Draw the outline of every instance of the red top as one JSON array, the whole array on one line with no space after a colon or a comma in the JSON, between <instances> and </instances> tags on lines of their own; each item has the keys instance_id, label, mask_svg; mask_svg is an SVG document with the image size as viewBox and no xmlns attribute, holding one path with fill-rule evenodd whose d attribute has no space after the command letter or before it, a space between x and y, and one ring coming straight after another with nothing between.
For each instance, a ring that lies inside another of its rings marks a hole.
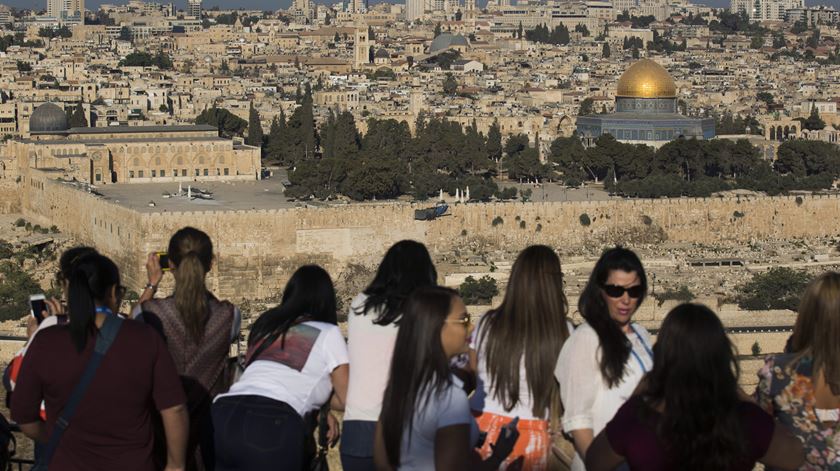
<instances>
[{"instance_id":1,"label":"red top","mask_svg":"<svg viewBox=\"0 0 840 471\"><path fill-rule=\"evenodd\" d=\"M643 406L640 396L632 396L620 409L607 425L605 430L609 442L614 451L625 458L631 470L661 471L681 469L679 465L670 461L663 446L657 435L656 425L661 416L657 413L652 414L650 424L641 419L639 412ZM765 455L772 439L775 425L773 418L752 402L741 401L738 408L747 445L747 456L731 467L731 471L751 471L757 461Z\"/></svg>"},{"instance_id":2,"label":"red top","mask_svg":"<svg viewBox=\"0 0 840 471\"><path fill-rule=\"evenodd\" d=\"M146 325L125 320L118 335L106 354L67 428L50 465L50 470L97 470L154 471L152 451L154 441L151 415L154 409L162 410L185 403L185 396L171 357L159 335ZM84 351L78 354L72 341L67 324L48 328L39 333L27 350L12 400L11 415L14 421L21 424L39 421L40 403L44 399L47 415L47 432L51 433L55 422L81 376L93 352L95 341L89 338Z\"/></svg>"}]
</instances>

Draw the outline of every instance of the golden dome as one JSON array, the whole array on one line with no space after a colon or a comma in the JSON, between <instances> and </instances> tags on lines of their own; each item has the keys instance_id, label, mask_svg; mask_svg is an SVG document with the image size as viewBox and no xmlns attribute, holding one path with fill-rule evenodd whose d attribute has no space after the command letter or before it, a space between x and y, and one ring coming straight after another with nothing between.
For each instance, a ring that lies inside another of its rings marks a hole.
<instances>
[{"instance_id":1,"label":"golden dome","mask_svg":"<svg viewBox=\"0 0 840 471\"><path fill-rule=\"evenodd\" d=\"M628 68L621 77L618 82L616 96L621 97L644 98L672 98L676 97L676 84L666 69L654 61L649 59L642 59L637 62Z\"/></svg>"}]
</instances>

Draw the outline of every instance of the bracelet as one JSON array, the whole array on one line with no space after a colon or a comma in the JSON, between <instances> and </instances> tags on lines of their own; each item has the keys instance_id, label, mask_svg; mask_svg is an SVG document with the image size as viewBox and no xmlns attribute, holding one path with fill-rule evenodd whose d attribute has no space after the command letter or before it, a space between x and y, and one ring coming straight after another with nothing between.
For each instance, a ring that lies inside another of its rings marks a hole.
<instances>
[{"instance_id":1,"label":"bracelet","mask_svg":"<svg viewBox=\"0 0 840 471\"><path fill-rule=\"evenodd\" d=\"M147 283L144 289L148 290L151 289L154 294L157 290L157 285L151 283Z\"/></svg>"}]
</instances>

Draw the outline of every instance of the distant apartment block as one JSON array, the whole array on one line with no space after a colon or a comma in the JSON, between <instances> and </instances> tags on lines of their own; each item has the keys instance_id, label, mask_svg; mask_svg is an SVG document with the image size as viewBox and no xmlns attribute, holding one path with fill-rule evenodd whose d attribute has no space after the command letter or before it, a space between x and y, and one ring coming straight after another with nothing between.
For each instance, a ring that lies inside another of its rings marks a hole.
<instances>
[{"instance_id":1,"label":"distant apartment block","mask_svg":"<svg viewBox=\"0 0 840 471\"><path fill-rule=\"evenodd\" d=\"M732 0L730 8L732 12L745 13L749 19L756 21L781 21L785 20L788 10L799 9L805 9L805 4L804 0Z\"/></svg>"}]
</instances>

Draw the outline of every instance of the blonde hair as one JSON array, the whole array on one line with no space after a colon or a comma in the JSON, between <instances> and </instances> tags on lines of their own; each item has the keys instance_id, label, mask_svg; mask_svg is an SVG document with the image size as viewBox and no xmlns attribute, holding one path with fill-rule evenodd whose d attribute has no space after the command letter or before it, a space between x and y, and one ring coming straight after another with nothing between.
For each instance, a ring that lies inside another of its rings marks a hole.
<instances>
[{"instance_id":1,"label":"blonde hair","mask_svg":"<svg viewBox=\"0 0 840 471\"><path fill-rule=\"evenodd\" d=\"M840 339L840 273L834 272L826 272L809 284L800 303L791 345L792 351L798 353L800 357L809 355L813 358L815 374L821 371L833 394L840 394Z\"/></svg>"},{"instance_id":2,"label":"blonde hair","mask_svg":"<svg viewBox=\"0 0 840 471\"><path fill-rule=\"evenodd\" d=\"M175 266L173 273L175 280L175 302L177 311L183 319L188 336L196 343L201 342L209 313L208 299L209 295L205 281L206 274L211 270L213 255L213 248L212 243L208 235L202 231L191 227L185 227L174 234L170 240L169 247L169 258Z\"/></svg>"}]
</instances>

